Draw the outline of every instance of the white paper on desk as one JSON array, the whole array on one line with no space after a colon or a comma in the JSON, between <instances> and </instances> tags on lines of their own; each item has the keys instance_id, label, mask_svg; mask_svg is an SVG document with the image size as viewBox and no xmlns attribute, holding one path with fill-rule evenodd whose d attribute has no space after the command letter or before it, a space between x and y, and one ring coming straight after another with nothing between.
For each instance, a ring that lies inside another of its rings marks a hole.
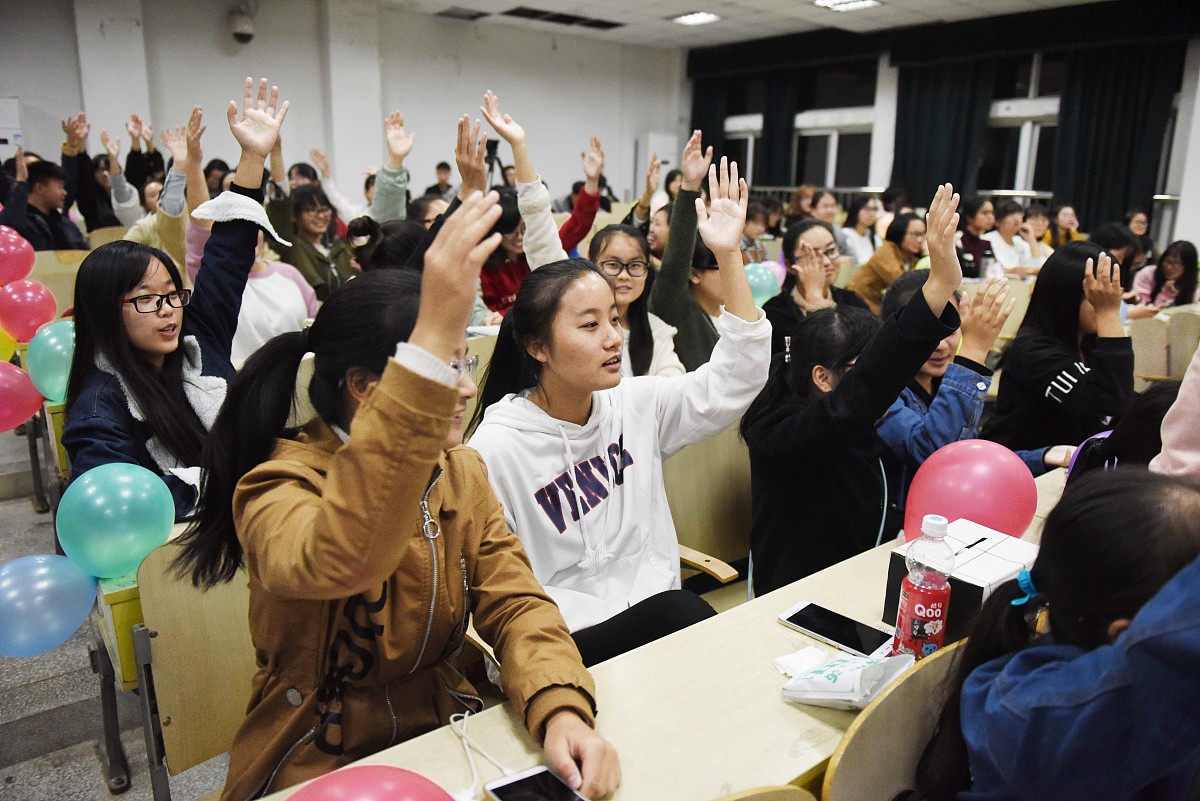
<instances>
[{"instance_id":1,"label":"white paper on desk","mask_svg":"<svg viewBox=\"0 0 1200 801\"><path fill-rule=\"evenodd\" d=\"M477 326L468 326L467 333L469 337L474 337L497 336L500 329L500 325L481 325Z\"/></svg>"},{"instance_id":2,"label":"white paper on desk","mask_svg":"<svg viewBox=\"0 0 1200 801\"><path fill-rule=\"evenodd\" d=\"M858 657L847 655L833 658L797 676L786 683L782 690L782 699L806 704L846 710L862 709L879 695L881 691L914 663L914 658L910 655L875 658Z\"/></svg>"},{"instance_id":3,"label":"white paper on desk","mask_svg":"<svg viewBox=\"0 0 1200 801\"><path fill-rule=\"evenodd\" d=\"M827 660L829 652L817 647L807 647L790 654L776 658L773 663L777 670L790 678L798 676L818 666Z\"/></svg>"}]
</instances>

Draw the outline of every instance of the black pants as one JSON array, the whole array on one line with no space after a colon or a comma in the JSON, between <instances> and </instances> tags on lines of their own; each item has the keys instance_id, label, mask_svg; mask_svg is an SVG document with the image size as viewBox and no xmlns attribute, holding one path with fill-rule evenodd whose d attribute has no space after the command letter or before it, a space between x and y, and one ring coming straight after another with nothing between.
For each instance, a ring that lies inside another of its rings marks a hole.
<instances>
[{"instance_id":1,"label":"black pants","mask_svg":"<svg viewBox=\"0 0 1200 801\"><path fill-rule=\"evenodd\" d=\"M572 636L581 654L584 665L589 667L716 615L710 605L694 593L684 590L668 590L650 597L601 623L576 632Z\"/></svg>"}]
</instances>

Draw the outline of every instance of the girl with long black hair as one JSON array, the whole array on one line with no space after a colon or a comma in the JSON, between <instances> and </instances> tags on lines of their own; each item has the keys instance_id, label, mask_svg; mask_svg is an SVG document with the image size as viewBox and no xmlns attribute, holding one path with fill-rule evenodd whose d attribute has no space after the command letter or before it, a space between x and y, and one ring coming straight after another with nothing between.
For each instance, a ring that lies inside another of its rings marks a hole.
<instances>
[{"instance_id":1,"label":"girl with long black hair","mask_svg":"<svg viewBox=\"0 0 1200 801\"><path fill-rule=\"evenodd\" d=\"M1197 250L1194 244L1186 240L1180 240L1170 244L1163 252L1157 263L1143 267L1139 270L1133 282L1133 291L1136 296L1137 305L1128 310L1130 319L1154 316L1163 308L1200 302L1199 276Z\"/></svg>"},{"instance_id":2,"label":"girl with long black hair","mask_svg":"<svg viewBox=\"0 0 1200 801\"><path fill-rule=\"evenodd\" d=\"M594 664L715 614L701 598L680 589L679 545L663 486L662 462L686 445L717 435L740 416L764 383L769 357L770 326L753 303L738 247L746 208L745 182L739 184L736 166L722 161L719 182L715 164L710 173L713 200L710 212L695 198L701 234L716 254L726 302L717 326L721 334L708 364L680 378L622 377L623 331L612 284L589 260L567 260L541 267L526 279L500 332L475 418L483 417L469 443L482 454L511 529L524 543L536 576L560 608L587 664Z\"/></svg>"},{"instance_id":3,"label":"girl with long black hair","mask_svg":"<svg viewBox=\"0 0 1200 801\"><path fill-rule=\"evenodd\" d=\"M927 282L897 314L882 322L867 310L842 305L809 313L794 327L782 353L776 355L767 384L746 413L741 428L751 459L753 588L756 594L765 593L843 560L894 536L902 522L895 504L898 488L889 486L881 459L883 447L874 426L942 341L959 327L960 317L950 301L962 278L954 246L958 198L948 184L939 188L929 210L931 270Z\"/></svg>"},{"instance_id":4,"label":"girl with long black hair","mask_svg":"<svg viewBox=\"0 0 1200 801\"><path fill-rule=\"evenodd\" d=\"M1200 767L1200 558L1200 492L1184 483L1136 468L1091 472L1069 487L1045 521L1039 554L1032 569L996 587L985 602L955 665L937 728L917 771L917 790L932 801L973 798L1002 799L1193 799Z\"/></svg>"},{"instance_id":5,"label":"girl with long black hair","mask_svg":"<svg viewBox=\"0 0 1200 801\"><path fill-rule=\"evenodd\" d=\"M1129 408L1133 395L1133 349L1119 317L1122 291L1118 268L1109 254L1093 243L1073 241L1055 251L1041 269L1018 333L1000 361L1001 374L996 406L981 435L1015 450L1037 448L1056 443L1078 444L1106 428Z\"/></svg>"},{"instance_id":6,"label":"girl with long black hair","mask_svg":"<svg viewBox=\"0 0 1200 801\"><path fill-rule=\"evenodd\" d=\"M96 249L81 264L75 285L75 347L66 400L67 412L62 441L71 462L73 479L99 465L115 462L136 463L161 475L173 494L177 519L189 515L197 499L202 446L225 395L227 377L233 373L230 354L246 279L253 266L260 227L270 228L261 206L263 165L288 109L286 101L276 112L278 89L260 81L255 100L253 80L245 79L242 118L238 120L233 100L228 111L229 127L243 149L232 189L201 212L215 221L194 290L189 292L177 266L164 251L120 240Z\"/></svg>"},{"instance_id":7,"label":"girl with long black hair","mask_svg":"<svg viewBox=\"0 0 1200 801\"><path fill-rule=\"evenodd\" d=\"M249 578L251 636L259 658L247 716L234 738L223 800L242 801L305 781L446 723L452 714L482 709L482 700L448 661L462 648L470 615L503 664L501 682L519 717L558 773L591 797L606 795L620 782L617 755L592 729L595 691L558 611L536 581L518 541L510 534L478 454L461 446L464 409L476 392L464 336L479 270L501 235L488 233L500 215L495 196L474 193L445 222L424 259L425 270L371 270L330 295L309 330L277 336L256 353L233 380L205 450L206 481L198 519L184 535L177 569L200 587ZM308 395L317 414L298 429L288 427L300 361L308 351L315 355Z\"/></svg>"},{"instance_id":8,"label":"girl with long black hair","mask_svg":"<svg viewBox=\"0 0 1200 801\"><path fill-rule=\"evenodd\" d=\"M676 376L686 372L674 350L675 329L647 310L655 273L650 267L650 248L646 238L638 228L626 225L608 225L595 234L589 245L589 257L612 282L625 339L623 350L628 356L621 361L621 374L628 377L641 375Z\"/></svg>"}]
</instances>

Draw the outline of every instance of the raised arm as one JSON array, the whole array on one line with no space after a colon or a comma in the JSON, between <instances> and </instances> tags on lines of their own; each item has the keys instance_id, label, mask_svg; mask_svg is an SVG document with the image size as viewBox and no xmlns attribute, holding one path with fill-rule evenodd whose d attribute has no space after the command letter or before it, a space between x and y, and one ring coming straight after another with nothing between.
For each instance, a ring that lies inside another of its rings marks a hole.
<instances>
[{"instance_id":1,"label":"raised arm","mask_svg":"<svg viewBox=\"0 0 1200 801\"><path fill-rule=\"evenodd\" d=\"M389 221L406 219L407 209L407 186L410 175L403 165L415 142L415 134L406 131L404 116L397 110L393 110L384 121L384 128L387 156L384 167L376 174L376 185L370 212L371 217L382 224Z\"/></svg>"},{"instance_id":2,"label":"raised arm","mask_svg":"<svg viewBox=\"0 0 1200 801\"><path fill-rule=\"evenodd\" d=\"M128 229L142 216L142 210L136 189L128 183L122 172L119 156L120 152L120 140L112 139L106 130L101 130L100 139L108 157L108 169L111 185L111 197L113 210L121 224Z\"/></svg>"},{"instance_id":3,"label":"raised arm","mask_svg":"<svg viewBox=\"0 0 1200 801\"><path fill-rule=\"evenodd\" d=\"M629 224L639 226L649 222L652 200L660 185L661 160L656 152L652 155L645 179L645 189L639 200L630 211Z\"/></svg>"},{"instance_id":4,"label":"raised arm","mask_svg":"<svg viewBox=\"0 0 1200 801\"><path fill-rule=\"evenodd\" d=\"M585 178L585 186L579 194L568 218L559 230L559 240L564 251L568 252L574 249L591 231L600 206L600 186L599 181L604 165L604 153L599 139L592 135L589 142L589 149L581 153L581 160Z\"/></svg>"},{"instance_id":5,"label":"raised arm","mask_svg":"<svg viewBox=\"0 0 1200 801\"><path fill-rule=\"evenodd\" d=\"M741 258L739 243L745 223L748 200L748 189L744 180L739 179L737 165L722 157L719 172L716 165L711 165L709 178L711 203L707 210L701 198L694 199L701 237L716 257L720 271L726 312L752 323L761 317L761 312L755 305Z\"/></svg>"},{"instance_id":6,"label":"raised arm","mask_svg":"<svg viewBox=\"0 0 1200 801\"><path fill-rule=\"evenodd\" d=\"M663 255L662 265L651 292L650 311L670 324L678 326L686 316L691 300L688 288L695 245L696 225L695 200L700 199L699 190L712 162L712 148L703 149L701 131L693 132L683 151L681 161L682 181L672 216L667 245Z\"/></svg>"}]
</instances>

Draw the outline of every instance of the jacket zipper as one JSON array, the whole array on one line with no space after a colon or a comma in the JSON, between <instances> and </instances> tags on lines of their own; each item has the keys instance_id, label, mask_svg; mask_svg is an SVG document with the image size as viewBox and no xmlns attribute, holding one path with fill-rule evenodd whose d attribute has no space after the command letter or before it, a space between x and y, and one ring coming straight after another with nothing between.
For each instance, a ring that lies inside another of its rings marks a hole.
<instances>
[{"instance_id":1,"label":"jacket zipper","mask_svg":"<svg viewBox=\"0 0 1200 801\"><path fill-rule=\"evenodd\" d=\"M425 632L419 652L410 673L415 673L422 661L430 637L435 614L439 572L436 541L440 533L440 527L429 511L428 500L441 475L440 467L430 483L420 503L423 519L423 533L428 542L433 566L430 602Z\"/></svg>"},{"instance_id":2,"label":"jacket zipper","mask_svg":"<svg viewBox=\"0 0 1200 801\"><path fill-rule=\"evenodd\" d=\"M255 799L260 798L269 793L270 787L279 771L282 767L290 758L294 751L316 732L317 725L314 725L300 738L293 743L278 762L265 783L258 792L251 796L251 799Z\"/></svg>"},{"instance_id":3,"label":"jacket zipper","mask_svg":"<svg viewBox=\"0 0 1200 801\"><path fill-rule=\"evenodd\" d=\"M385 685L385 702L391 718L392 730L392 734L388 746L395 744L398 732L398 721L390 696L390 684Z\"/></svg>"},{"instance_id":4,"label":"jacket zipper","mask_svg":"<svg viewBox=\"0 0 1200 801\"><path fill-rule=\"evenodd\" d=\"M462 635L465 639L471 607L469 601L469 586L467 576L465 561L465 555L460 555L460 567L463 585L463 613L461 627Z\"/></svg>"}]
</instances>

